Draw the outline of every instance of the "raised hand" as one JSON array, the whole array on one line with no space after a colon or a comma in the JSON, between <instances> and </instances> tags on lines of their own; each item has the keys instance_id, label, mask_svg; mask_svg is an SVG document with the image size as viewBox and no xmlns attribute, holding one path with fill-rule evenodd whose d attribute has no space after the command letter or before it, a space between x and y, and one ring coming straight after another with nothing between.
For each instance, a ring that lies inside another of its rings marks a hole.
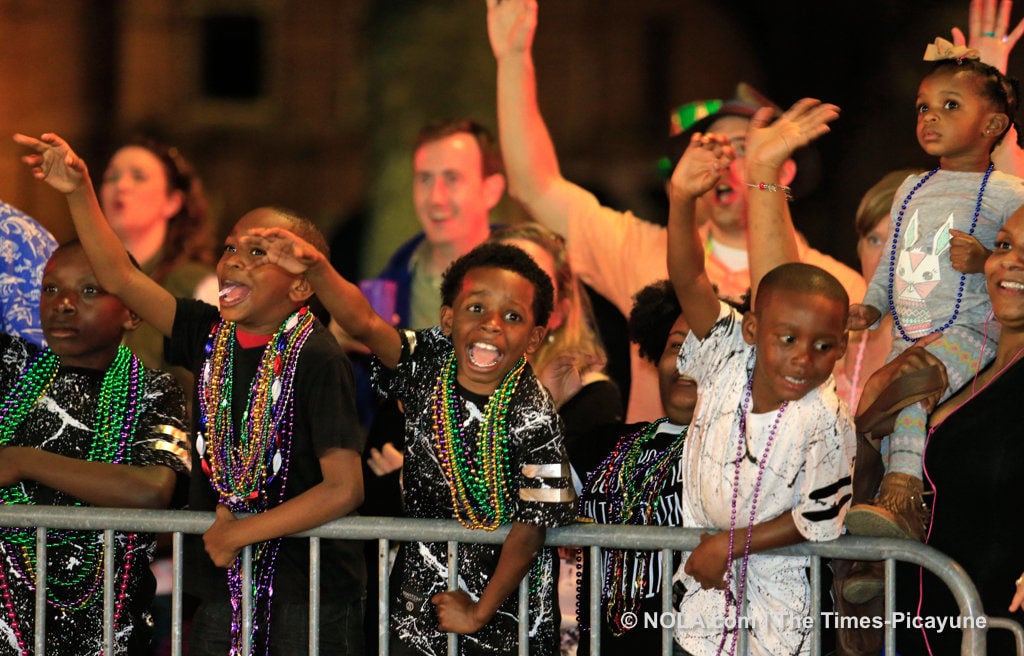
<instances>
[{"instance_id":1,"label":"raised hand","mask_svg":"<svg viewBox=\"0 0 1024 656\"><path fill-rule=\"evenodd\" d=\"M723 172L735 158L735 151L725 136L709 133L705 134L695 133L672 174L670 185L672 195L681 198L697 198L716 186Z\"/></svg>"},{"instance_id":2,"label":"raised hand","mask_svg":"<svg viewBox=\"0 0 1024 656\"><path fill-rule=\"evenodd\" d=\"M795 103L775 121L771 121L773 111L769 108L762 108L752 117L746 138L746 154L748 166L768 166L779 169L797 150L830 131L828 124L838 118L840 110L838 106L811 98L804 98Z\"/></svg>"},{"instance_id":3,"label":"raised hand","mask_svg":"<svg viewBox=\"0 0 1024 656\"><path fill-rule=\"evenodd\" d=\"M528 52L531 47L537 23L537 0L487 0L488 14L488 33L495 58L499 59L506 54Z\"/></svg>"},{"instance_id":4,"label":"raised hand","mask_svg":"<svg viewBox=\"0 0 1024 656\"><path fill-rule=\"evenodd\" d=\"M59 192L67 194L79 189L87 175L87 168L83 160L75 154L65 140L52 133L45 133L38 139L18 133L13 136L15 142L31 150L32 154L22 156L22 161L30 167L35 178L46 182Z\"/></svg>"},{"instance_id":5,"label":"raised hand","mask_svg":"<svg viewBox=\"0 0 1024 656\"><path fill-rule=\"evenodd\" d=\"M1024 20L1020 21L1013 30L1008 32L1012 7L1012 0L971 0L969 12L969 38L957 27L952 27L953 45L965 45L978 51L982 61L995 67L1005 74L1007 69L1009 55L1017 42L1024 33Z\"/></svg>"},{"instance_id":6,"label":"raised hand","mask_svg":"<svg viewBox=\"0 0 1024 656\"><path fill-rule=\"evenodd\" d=\"M270 263L279 266L292 274L299 275L322 263L325 259L320 251L290 231L280 228L252 228L240 237L240 245L246 249L251 249L254 254L250 259L249 269Z\"/></svg>"}]
</instances>

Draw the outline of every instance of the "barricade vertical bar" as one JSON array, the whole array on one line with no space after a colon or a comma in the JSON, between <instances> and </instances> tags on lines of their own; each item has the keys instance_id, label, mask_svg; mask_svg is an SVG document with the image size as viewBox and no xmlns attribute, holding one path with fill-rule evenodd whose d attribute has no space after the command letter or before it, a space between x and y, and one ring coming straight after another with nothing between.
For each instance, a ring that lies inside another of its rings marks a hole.
<instances>
[{"instance_id":1,"label":"barricade vertical bar","mask_svg":"<svg viewBox=\"0 0 1024 656\"><path fill-rule=\"evenodd\" d=\"M380 656L389 656L389 643L390 635L389 626L390 620L389 599L389 590L390 540L382 538L378 540L378 643Z\"/></svg>"},{"instance_id":2,"label":"barricade vertical bar","mask_svg":"<svg viewBox=\"0 0 1024 656\"><path fill-rule=\"evenodd\" d=\"M821 586L822 568L820 556L812 556L810 560L810 584L811 590L810 611L812 636L811 651L811 656L821 656L821 629L820 625L821 613ZM797 618L787 618L788 621L795 621Z\"/></svg>"},{"instance_id":3,"label":"barricade vertical bar","mask_svg":"<svg viewBox=\"0 0 1024 656\"><path fill-rule=\"evenodd\" d=\"M104 557L103 572L103 656L111 656L114 652L114 581L116 577L115 564L114 534L113 530L108 529L103 532L103 551Z\"/></svg>"},{"instance_id":4,"label":"barricade vertical bar","mask_svg":"<svg viewBox=\"0 0 1024 656\"><path fill-rule=\"evenodd\" d=\"M590 597L588 603L588 625L590 636L590 646L592 656L600 656L600 638L602 622L600 607L602 592L602 574L604 569L602 557L601 548L596 546L591 546L589 560L590 566L589 579Z\"/></svg>"},{"instance_id":5,"label":"barricade vertical bar","mask_svg":"<svg viewBox=\"0 0 1024 656\"><path fill-rule=\"evenodd\" d=\"M241 629L242 633L241 640L241 651L244 656L251 654L251 644L253 617L252 563L253 559L253 545L248 545L242 549L241 560L241 597L242 616Z\"/></svg>"},{"instance_id":6,"label":"barricade vertical bar","mask_svg":"<svg viewBox=\"0 0 1024 656\"><path fill-rule=\"evenodd\" d=\"M183 574L182 570L183 556L183 534L175 531L172 535L172 581L171 656L182 656L182 638Z\"/></svg>"},{"instance_id":7,"label":"barricade vertical bar","mask_svg":"<svg viewBox=\"0 0 1024 656\"><path fill-rule=\"evenodd\" d=\"M895 583L896 565L894 560L890 558L885 560L884 577L884 592L885 596L884 603L884 623L885 627L884 634L884 639L885 645L884 650L886 654L895 654L895 629L894 624L890 620L894 617L896 588Z\"/></svg>"},{"instance_id":8,"label":"barricade vertical bar","mask_svg":"<svg viewBox=\"0 0 1024 656\"><path fill-rule=\"evenodd\" d=\"M47 549L46 544L46 528L41 526L36 528L36 574L35 607L34 648L34 654L45 654L46 612Z\"/></svg>"},{"instance_id":9,"label":"barricade vertical bar","mask_svg":"<svg viewBox=\"0 0 1024 656\"><path fill-rule=\"evenodd\" d=\"M528 570L519 585L518 591L519 595L518 615L519 619L518 634L518 652L519 656L529 656L529 628L528 605L528 596L530 573Z\"/></svg>"},{"instance_id":10,"label":"barricade vertical bar","mask_svg":"<svg viewBox=\"0 0 1024 656\"><path fill-rule=\"evenodd\" d=\"M448 590L456 590L458 587L458 542L454 541L448 541ZM448 656L457 656L458 642L457 634L453 633L448 633Z\"/></svg>"},{"instance_id":11,"label":"barricade vertical bar","mask_svg":"<svg viewBox=\"0 0 1024 656\"><path fill-rule=\"evenodd\" d=\"M674 573L672 566L673 562L673 551L669 549L661 549L662 564L661 601L662 613L661 617L667 617L666 613L674 614L675 610L672 605L672 581ZM662 656L672 656L674 639L673 630L674 623L668 622L663 622L661 629ZM644 618L640 617L638 621L638 626L642 626Z\"/></svg>"},{"instance_id":12,"label":"barricade vertical bar","mask_svg":"<svg viewBox=\"0 0 1024 656\"><path fill-rule=\"evenodd\" d=\"M309 602L310 606L308 627L309 631L309 656L318 656L318 637L320 621L320 607L321 549L320 538L311 537L309 544L310 571L309 573L310 581Z\"/></svg>"}]
</instances>

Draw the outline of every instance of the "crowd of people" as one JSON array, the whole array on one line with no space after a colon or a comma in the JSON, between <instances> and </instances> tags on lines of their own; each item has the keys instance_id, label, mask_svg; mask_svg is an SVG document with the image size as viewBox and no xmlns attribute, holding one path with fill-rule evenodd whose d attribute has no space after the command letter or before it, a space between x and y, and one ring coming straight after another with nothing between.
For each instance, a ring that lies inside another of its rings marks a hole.
<instances>
[{"instance_id":1,"label":"crowd of people","mask_svg":"<svg viewBox=\"0 0 1024 656\"><path fill-rule=\"evenodd\" d=\"M764 553L783 546L856 534L921 540L956 560L974 581L988 616L1020 619L1024 582L1012 509L1022 441L1010 406L1024 367L1024 216L1019 90L1005 64L1024 27L1010 28L1011 1L971 0L969 31L928 45L916 103L918 143L937 163L934 169L888 171L865 195L856 216L860 272L811 247L795 228L789 210L802 150L827 135L841 108L807 97L784 109L743 83L732 100L696 100L673 113L666 226L600 204L595 195L564 178L538 105L532 50L538 15L537 0L488 0L487 28L497 68L497 137L473 119L444 120L425 126L412 147L414 204L422 228L372 281L348 280L332 265L326 239L311 221L282 207L257 207L236 220L215 258L201 181L176 148L136 139L116 150L96 185L85 163L58 134L14 135L32 176L64 196L77 238L59 245L38 222L0 203L3 331L0 335L0 503L210 511L214 521L204 534L186 538L187 654L272 654L377 652L376 576L390 576L389 653L444 654L454 633L461 655L517 653L519 583L529 576L526 635L530 654L588 654L587 631L599 631L606 653L660 651L661 631L627 619L661 607L663 572L673 571L673 604L683 619L674 626L675 656L736 654L744 623L752 654L810 654L812 603L807 559ZM46 540L46 653L93 654L104 649L103 589L114 586L113 653L156 655L165 630L154 622L159 535L116 532L112 548L97 531L49 531ZM460 544L455 588L451 587L447 543L402 541L383 572L373 544L331 539L321 545L319 613L309 615L310 561L305 541L284 538L353 513L451 520L473 530L509 529L502 545ZM0 654L31 654L39 560L34 528L0 531ZM699 545L681 554L606 548L595 563L583 549L545 547L546 530L580 522L702 529ZM833 607L843 615L883 614L879 563L833 561ZM898 608L919 616L956 617L957 603L936 576L909 564L898 571ZM629 378L616 380L607 366L612 345L590 303L596 294L628 317L631 357ZM899 631L900 653L954 654L962 633L926 627ZM878 624L827 635L836 655L881 654ZM489 215L507 188L533 220L492 226ZM1010 653L1012 636L989 631L990 653ZM253 546L249 589L239 554ZM115 562L113 581L103 580L107 559ZM594 599L601 618L582 612Z\"/></svg>"}]
</instances>

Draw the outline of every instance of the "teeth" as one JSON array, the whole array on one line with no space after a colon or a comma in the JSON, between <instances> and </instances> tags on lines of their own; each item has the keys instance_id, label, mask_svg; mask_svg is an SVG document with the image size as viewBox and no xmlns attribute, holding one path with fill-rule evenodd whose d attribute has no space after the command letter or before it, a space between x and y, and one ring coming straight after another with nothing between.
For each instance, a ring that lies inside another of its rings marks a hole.
<instances>
[{"instance_id":1,"label":"teeth","mask_svg":"<svg viewBox=\"0 0 1024 656\"><path fill-rule=\"evenodd\" d=\"M788 376L783 377L789 382L794 384L801 385L806 382L806 378L796 378Z\"/></svg>"},{"instance_id":2,"label":"teeth","mask_svg":"<svg viewBox=\"0 0 1024 656\"><path fill-rule=\"evenodd\" d=\"M1004 281L999 284L1001 288L1017 290L1024 290L1024 283L1009 281Z\"/></svg>"},{"instance_id":3,"label":"teeth","mask_svg":"<svg viewBox=\"0 0 1024 656\"><path fill-rule=\"evenodd\" d=\"M496 347L490 344L482 343L473 343L468 350L468 355L470 360L475 366L482 367L492 367L497 366L501 359L500 353Z\"/></svg>"}]
</instances>

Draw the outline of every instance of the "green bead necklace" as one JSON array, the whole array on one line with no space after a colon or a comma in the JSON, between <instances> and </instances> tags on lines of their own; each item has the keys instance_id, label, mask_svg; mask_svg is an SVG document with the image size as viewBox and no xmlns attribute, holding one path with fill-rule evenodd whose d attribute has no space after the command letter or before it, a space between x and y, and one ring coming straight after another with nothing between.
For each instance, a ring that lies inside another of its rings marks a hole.
<instances>
[{"instance_id":1,"label":"green bead necklace","mask_svg":"<svg viewBox=\"0 0 1024 656\"><path fill-rule=\"evenodd\" d=\"M434 444L449 487L456 517L461 524L469 528L492 530L508 522L511 516L511 495L509 484L511 477L508 454L508 435L506 418L510 401L526 363L525 357L520 358L487 401L475 441L463 434L459 397L456 388L457 370L455 354L451 353L442 369L434 386L433 401L435 421ZM474 455L473 448L474 444L479 451Z\"/></svg>"}]
</instances>

